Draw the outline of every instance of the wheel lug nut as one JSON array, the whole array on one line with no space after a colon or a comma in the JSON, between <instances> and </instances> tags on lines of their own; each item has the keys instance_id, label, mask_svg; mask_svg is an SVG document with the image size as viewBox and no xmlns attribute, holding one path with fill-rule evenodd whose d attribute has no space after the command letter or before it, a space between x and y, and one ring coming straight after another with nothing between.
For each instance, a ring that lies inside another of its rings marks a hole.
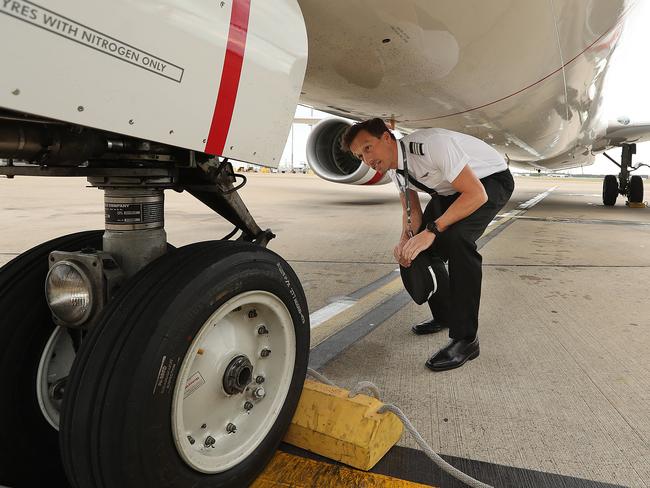
<instances>
[{"instance_id":1,"label":"wheel lug nut","mask_svg":"<svg viewBox=\"0 0 650 488\"><path fill-rule=\"evenodd\" d=\"M209 436L205 439L204 443L206 447L211 447L215 444L216 440L211 436Z\"/></svg>"},{"instance_id":2,"label":"wheel lug nut","mask_svg":"<svg viewBox=\"0 0 650 488\"><path fill-rule=\"evenodd\" d=\"M271 350L267 348L263 348L260 354L262 358L266 358L267 357L271 354Z\"/></svg>"},{"instance_id":3,"label":"wheel lug nut","mask_svg":"<svg viewBox=\"0 0 650 488\"><path fill-rule=\"evenodd\" d=\"M258 375L255 380L257 384L261 384L264 383L265 379L264 376L260 375Z\"/></svg>"},{"instance_id":4,"label":"wheel lug nut","mask_svg":"<svg viewBox=\"0 0 650 488\"><path fill-rule=\"evenodd\" d=\"M235 424L231 423L229 423L226 427L226 431L231 434L236 432L237 428Z\"/></svg>"},{"instance_id":5,"label":"wheel lug nut","mask_svg":"<svg viewBox=\"0 0 650 488\"><path fill-rule=\"evenodd\" d=\"M202 429L205 429L207 426L207 424L203 423L201 426Z\"/></svg>"},{"instance_id":6,"label":"wheel lug nut","mask_svg":"<svg viewBox=\"0 0 650 488\"><path fill-rule=\"evenodd\" d=\"M263 325L258 328L258 334L260 335L264 335L269 333L268 329Z\"/></svg>"},{"instance_id":7,"label":"wheel lug nut","mask_svg":"<svg viewBox=\"0 0 650 488\"><path fill-rule=\"evenodd\" d=\"M257 313L256 309L253 309L248 312L248 317L252 319L253 318L257 317Z\"/></svg>"},{"instance_id":8,"label":"wheel lug nut","mask_svg":"<svg viewBox=\"0 0 650 488\"><path fill-rule=\"evenodd\" d=\"M191 445L195 444L195 440L192 436L188 435L187 438L188 440Z\"/></svg>"},{"instance_id":9,"label":"wheel lug nut","mask_svg":"<svg viewBox=\"0 0 650 488\"><path fill-rule=\"evenodd\" d=\"M251 402L247 401L244 405L244 409L247 411L249 411L253 408L253 404Z\"/></svg>"},{"instance_id":10,"label":"wheel lug nut","mask_svg":"<svg viewBox=\"0 0 650 488\"><path fill-rule=\"evenodd\" d=\"M257 399L263 399L265 396L265 391L264 387L260 386L261 387L257 387L253 392L254 397Z\"/></svg>"}]
</instances>

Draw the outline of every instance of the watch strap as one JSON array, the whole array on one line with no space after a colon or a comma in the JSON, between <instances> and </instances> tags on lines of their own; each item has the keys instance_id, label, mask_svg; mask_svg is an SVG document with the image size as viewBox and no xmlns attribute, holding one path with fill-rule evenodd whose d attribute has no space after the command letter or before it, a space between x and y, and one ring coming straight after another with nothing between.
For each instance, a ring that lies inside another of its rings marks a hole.
<instances>
[{"instance_id":1,"label":"watch strap","mask_svg":"<svg viewBox=\"0 0 650 488\"><path fill-rule=\"evenodd\" d=\"M437 225L435 221L430 221L432 222L427 223L425 228L430 232L434 233L434 235L438 236L442 233L441 232L437 227Z\"/></svg>"}]
</instances>

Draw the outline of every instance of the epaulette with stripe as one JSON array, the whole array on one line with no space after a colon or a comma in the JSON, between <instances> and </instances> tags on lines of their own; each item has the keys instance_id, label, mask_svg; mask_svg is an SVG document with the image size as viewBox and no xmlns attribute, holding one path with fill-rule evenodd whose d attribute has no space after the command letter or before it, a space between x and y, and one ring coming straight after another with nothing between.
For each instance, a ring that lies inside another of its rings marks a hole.
<instances>
[{"instance_id":1,"label":"epaulette with stripe","mask_svg":"<svg viewBox=\"0 0 650 488\"><path fill-rule=\"evenodd\" d=\"M424 156L424 145L423 143L413 142L409 142L409 152L412 154L418 155L420 156Z\"/></svg>"}]
</instances>

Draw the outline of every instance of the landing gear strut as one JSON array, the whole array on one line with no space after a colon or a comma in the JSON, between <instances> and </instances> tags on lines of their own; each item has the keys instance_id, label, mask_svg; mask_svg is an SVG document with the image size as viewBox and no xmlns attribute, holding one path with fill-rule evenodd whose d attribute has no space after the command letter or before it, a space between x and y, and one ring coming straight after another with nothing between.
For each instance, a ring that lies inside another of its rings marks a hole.
<instances>
[{"instance_id":1,"label":"landing gear strut","mask_svg":"<svg viewBox=\"0 0 650 488\"><path fill-rule=\"evenodd\" d=\"M605 153L603 154L621 169L618 179L613 175L607 175L603 182L603 203L606 207L615 205L618 194L626 195L629 203L642 203L644 193L643 182L640 176L636 175L630 176L631 172L636 170L645 165L637 165L635 168L632 164L632 158L636 151L636 144L622 144L621 164L617 163L615 160Z\"/></svg>"}]
</instances>

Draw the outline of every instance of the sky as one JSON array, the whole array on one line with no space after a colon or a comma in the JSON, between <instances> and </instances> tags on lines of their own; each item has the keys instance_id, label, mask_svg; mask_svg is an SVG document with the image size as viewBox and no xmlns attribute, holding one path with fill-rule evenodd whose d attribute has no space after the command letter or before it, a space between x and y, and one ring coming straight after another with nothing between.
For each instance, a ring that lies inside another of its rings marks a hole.
<instances>
[{"instance_id":1,"label":"sky","mask_svg":"<svg viewBox=\"0 0 650 488\"><path fill-rule=\"evenodd\" d=\"M615 120L624 116L630 118L631 122L650 122L650 36L650 0L638 0L634 10L629 14L618 46L613 55L603 90L603 101L605 117ZM307 138L311 129L305 124L294 124L293 131L290 135L281 160L283 164L289 165L292 158L292 137L293 139L293 164L304 164L306 160L305 149ZM598 155L593 165L566 171L570 173L601 174L618 174L619 169L603 155ZM650 163L650 142L637 145L637 152L633 160L634 165L641 162ZM296 112L296 117L309 117L326 118L328 114L300 106ZM616 161L620 161L620 148L614 148L607 151ZM642 168L633 174L650 174L650 168Z\"/></svg>"}]
</instances>

